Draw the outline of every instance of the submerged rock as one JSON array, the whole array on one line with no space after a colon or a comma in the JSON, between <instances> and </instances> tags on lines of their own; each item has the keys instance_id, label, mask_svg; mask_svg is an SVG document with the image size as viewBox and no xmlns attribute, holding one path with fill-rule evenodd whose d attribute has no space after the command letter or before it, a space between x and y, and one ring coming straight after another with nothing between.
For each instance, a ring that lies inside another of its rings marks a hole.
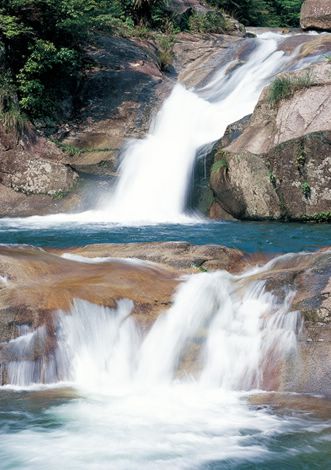
<instances>
[{"instance_id":1,"label":"submerged rock","mask_svg":"<svg viewBox=\"0 0 331 470\"><path fill-rule=\"evenodd\" d=\"M300 22L303 29L313 29L331 31L331 4L329 0L305 0L302 6Z\"/></svg>"}]
</instances>

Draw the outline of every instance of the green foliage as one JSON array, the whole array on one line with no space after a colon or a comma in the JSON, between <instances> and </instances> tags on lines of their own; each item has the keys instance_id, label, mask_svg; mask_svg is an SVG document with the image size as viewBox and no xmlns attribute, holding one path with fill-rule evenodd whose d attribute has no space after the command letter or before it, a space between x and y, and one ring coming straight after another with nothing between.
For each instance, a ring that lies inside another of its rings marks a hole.
<instances>
[{"instance_id":1,"label":"green foliage","mask_svg":"<svg viewBox=\"0 0 331 470\"><path fill-rule=\"evenodd\" d=\"M303 194L306 199L309 199L311 195L311 188L308 182L307 183L306 181L301 184L301 190Z\"/></svg>"},{"instance_id":2,"label":"green foliage","mask_svg":"<svg viewBox=\"0 0 331 470\"><path fill-rule=\"evenodd\" d=\"M174 35L159 34L156 38L158 47L158 57L159 63L161 70L167 70L171 65L173 61L174 54L173 53L173 48L175 40Z\"/></svg>"},{"instance_id":3,"label":"green foliage","mask_svg":"<svg viewBox=\"0 0 331 470\"><path fill-rule=\"evenodd\" d=\"M18 101L14 84L9 74L4 71L0 76L0 120L2 124L7 131L14 131L20 136L27 128L28 124L28 120L25 114L21 112Z\"/></svg>"},{"instance_id":4,"label":"green foliage","mask_svg":"<svg viewBox=\"0 0 331 470\"><path fill-rule=\"evenodd\" d=\"M211 11L204 14L202 13L193 13L190 17L188 21L188 27L190 31L198 33L206 33L204 32L213 33L224 33L227 28L227 23L225 18L223 14L219 11Z\"/></svg>"},{"instance_id":5,"label":"green foliage","mask_svg":"<svg viewBox=\"0 0 331 470\"><path fill-rule=\"evenodd\" d=\"M256 26L283 27L295 27L299 26L299 19L301 7L303 0L208 0L208 3L212 5L223 9L232 15L245 25Z\"/></svg>"},{"instance_id":6,"label":"green foliage","mask_svg":"<svg viewBox=\"0 0 331 470\"><path fill-rule=\"evenodd\" d=\"M278 77L273 81L270 87L268 99L272 105L276 105L282 100L290 98L295 92L301 89L308 88L312 85L312 79L311 74L307 73L303 75L298 77L292 77L288 76Z\"/></svg>"},{"instance_id":7,"label":"green foliage","mask_svg":"<svg viewBox=\"0 0 331 470\"><path fill-rule=\"evenodd\" d=\"M273 187L276 188L277 182L277 180L275 176L272 172L271 170L268 175L269 177L269 179Z\"/></svg>"},{"instance_id":8,"label":"green foliage","mask_svg":"<svg viewBox=\"0 0 331 470\"><path fill-rule=\"evenodd\" d=\"M304 218L305 221L310 221L318 223L330 223L331 221L331 212L329 211L324 211L326 212L321 212L311 215L305 215Z\"/></svg>"},{"instance_id":9,"label":"green foliage","mask_svg":"<svg viewBox=\"0 0 331 470\"><path fill-rule=\"evenodd\" d=\"M221 159L216 161L215 161L212 166L211 171L212 174L217 172L222 169L223 170L227 171L228 169L228 163L226 159L224 158Z\"/></svg>"}]
</instances>

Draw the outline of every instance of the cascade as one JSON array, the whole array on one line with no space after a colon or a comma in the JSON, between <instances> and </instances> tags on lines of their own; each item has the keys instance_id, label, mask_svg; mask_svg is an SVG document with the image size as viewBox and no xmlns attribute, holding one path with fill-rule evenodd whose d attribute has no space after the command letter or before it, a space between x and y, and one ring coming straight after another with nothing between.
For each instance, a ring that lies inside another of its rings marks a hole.
<instances>
[{"instance_id":1,"label":"cascade","mask_svg":"<svg viewBox=\"0 0 331 470\"><path fill-rule=\"evenodd\" d=\"M293 60L297 54L296 49L290 56L277 48L284 36L268 32L255 40L255 48L243 65L228 64L215 72L207 84L199 89L189 90L177 84L157 115L146 138L130 143L123 155L119 180L109 202L102 207L103 217L111 221L126 224L134 223L187 222L198 217L186 212L186 199L195 159L199 149L221 138L228 125L252 113L264 86L270 82L275 74L293 66ZM232 73L227 72L234 65Z\"/></svg>"},{"instance_id":2,"label":"cascade","mask_svg":"<svg viewBox=\"0 0 331 470\"><path fill-rule=\"evenodd\" d=\"M290 291L281 303L270 293L266 292L263 282L251 282L247 275L235 276L223 271L212 273L202 273L190 276L182 282L174 297L172 306L157 319L148 332L143 334L131 313L133 306L131 301L121 300L115 310L76 300L70 312L58 312L55 322L57 345L54 350L47 351L47 337L45 327L40 327L35 331L23 330L21 335L8 344L8 355L13 358L7 367L8 380L12 385L27 386L36 383L72 382L79 387L107 392L120 387L171 385L175 381L186 381L185 377L192 376L198 386L234 391L248 390L267 387L265 377L271 372L269 367L281 367L283 361L296 354L296 335L300 327L300 314L290 311L292 295ZM46 352L41 359L33 360L33 352L36 347ZM187 357L193 367L187 367Z\"/></svg>"}]
</instances>

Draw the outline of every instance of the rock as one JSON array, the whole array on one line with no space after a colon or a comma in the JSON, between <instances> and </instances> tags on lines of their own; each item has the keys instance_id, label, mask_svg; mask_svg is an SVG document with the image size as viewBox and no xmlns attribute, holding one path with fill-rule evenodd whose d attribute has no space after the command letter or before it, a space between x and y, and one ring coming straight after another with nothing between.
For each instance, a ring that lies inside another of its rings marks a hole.
<instances>
[{"instance_id":1,"label":"rock","mask_svg":"<svg viewBox=\"0 0 331 470\"><path fill-rule=\"evenodd\" d=\"M318 220L321 214L331 213L331 128L330 124L331 88L331 64L324 62L310 66L307 70L281 75L291 81L304 84L295 89L291 95L274 103L270 102L269 96L272 84L264 90L252 116L240 129L241 134L234 140L221 140L216 150L210 180L216 202L226 211L237 218L252 219L267 219Z\"/></svg>"},{"instance_id":2,"label":"rock","mask_svg":"<svg viewBox=\"0 0 331 470\"><path fill-rule=\"evenodd\" d=\"M206 6L205 2L204 2L200 0L171 0L169 7L173 12L182 14L183 13L190 9L193 11L200 12L204 13L210 10L210 7Z\"/></svg>"},{"instance_id":3,"label":"rock","mask_svg":"<svg viewBox=\"0 0 331 470\"><path fill-rule=\"evenodd\" d=\"M193 246L186 243L141 243L137 244L93 245L65 251L77 256L76 260L61 257L63 250L45 250L24 246L0 246L0 273L8 280L0 282L0 369L10 358L10 340L18 336L24 324L33 330L44 325L48 334L44 349L36 348L33 352L34 360L53 351L56 344L54 321L58 308L68 312L74 298L78 298L100 305L115 307L118 300L125 298L135 302L132 314L144 329L149 328L159 314L170 306L175 289L183 279L183 274L222 269L238 272L258 264L265 265L263 271L253 271L241 279L238 288L243 290L252 282L264 282L266 290L272 292L278 301L283 302L289 291L293 291L292 303L288 316L299 310L304 321L299 337L297 357L293 357L276 370L272 365L264 370L263 382L266 389L331 395L331 249L308 254L285 255L270 261L267 265L265 256L247 257L240 251L218 246ZM197 343L193 343L192 356L182 358L182 367L192 367L192 361L199 351ZM102 262L88 260L96 257L109 257ZM139 262L136 258L143 258L146 262Z\"/></svg>"},{"instance_id":4,"label":"rock","mask_svg":"<svg viewBox=\"0 0 331 470\"><path fill-rule=\"evenodd\" d=\"M219 160L220 163L224 162L224 167L212 171L210 182L217 201L224 210L236 218L245 219L258 219L279 218L281 214L278 198L268 175L268 169L264 162L260 157L250 153L243 153L239 155L223 152L222 155L223 160Z\"/></svg>"},{"instance_id":5,"label":"rock","mask_svg":"<svg viewBox=\"0 0 331 470\"><path fill-rule=\"evenodd\" d=\"M291 311L300 311L304 322L299 336L298 349L298 357L284 365L278 389L285 391L294 391L300 393L316 393L331 396L331 253L330 249L310 254L285 255L269 265L271 269L252 278L266 281L266 288L274 293L281 300L291 289L295 294L291 307Z\"/></svg>"},{"instance_id":6,"label":"rock","mask_svg":"<svg viewBox=\"0 0 331 470\"><path fill-rule=\"evenodd\" d=\"M159 105L165 94L169 92L167 85L163 88L164 77L160 70L156 46L153 42L100 35L94 41L86 50L87 59L91 62L92 66L88 71L79 96L80 106L76 113L76 121L63 141L64 145L78 150L71 156L71 163L72 167L85 174L112 176L117 172L119 153L126 140L142 137L148 131L152 116Z\"/></svg>"},{"instance_id":7,"label":"rock","mask_svg":"<svg viewBox=\"0 0 331 470\"><path fill-rule=\"evenodd\" d=\"M7 151L2 156L0 160L0 183L18 192L26 194L42 194L55 197L72 191L76 184L78 179L78 174L69 167L69 166L43 159L30 157L25 152Z\"/></svg>"},{"instance_id":8,"label":"rock","mask_svg":"<svg viewBox=\"0 0 331 470\"><path fill-rule=\"evenodd\" d=\"M303 29L313 29L329 31L331 30L331 4L329 0L305 0L302 6L301 13L300 24Z\"/></svg>"},{"instance_id":9,"label":"rock","mask_svg":"<svg viewBox=\"0 0 331 470\"><path fill-rule=\"evenodd\" d=\"M18 216L47 213L62 210L70 210L74 207L79 207L82 198L78 196L78 190L73 198L73 191L78 189L78 174L68 165L66 155L53 143L35 133L31 125L20 136L13 130L9 131L0 126L0 216ZM64 196L68 196L65 201Z\"/></svg>"},{"instance_id":10,"label":"rock","mask_svg":"<svg viewBox=\"0 0 331 470\"><path fill-rule=\"evenodd\" d=\"M178 80L188 88L194 87L198 88L204 85L215 71L215 68L219 69L222 66L237 59L238 63L246 53L250 46L251 42L240 37L240 35L236 36L213 34L204 34L181 33L177 35L176 42L174 46L174 67L178 76Z\"/></svg>"},{"instance_id":11,"label":"rock","mask_svg":"<svg viewBox=\"0 0 331 470\"><path fill-rule=\"evenodd\" d=\"M152 243L109 244L91 245L82 248L78 248L70 250L71 253L88 257L100 257L135 258L165 265L174 269L189 272L196 272L208 270L223 269L233 272L237 272L246 264L246 257L240 250L232 249L216 245L193 245L183 242L156 242ZM53 252L58 253L59 249Z\"/></svg>"}]
</instances>

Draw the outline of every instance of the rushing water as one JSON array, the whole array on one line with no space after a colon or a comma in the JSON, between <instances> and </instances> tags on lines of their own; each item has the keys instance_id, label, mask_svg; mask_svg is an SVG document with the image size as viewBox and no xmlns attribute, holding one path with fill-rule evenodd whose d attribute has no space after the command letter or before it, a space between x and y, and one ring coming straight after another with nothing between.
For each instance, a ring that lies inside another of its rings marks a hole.
<instances>
[{"instance_id":1,"label":"rushing water","mask_svg":"<svg viewBox=\"0 0 331 470\"><path fill-rule=\"evenodd\" d=\"M206 85L201 89L188 90L180 84L176 85L151 125L150 131L144 139L131 142L123 153L119 180L112 193L99 207L81 213L71 214L58 214L41 217L28 217L24 222L33 225L51 225L68 222L95 223L106 222L119 223L123 225L137 224L174 223L187 223L200 220L198 214L187 214L187 195L192 177L193 166L198 150L214 142L222 137L228 125L252 113L263 88L281 71L302 67L317 58L298 59L298 49L289 54L279 49L279 44L285 39L281 34L267 33L252 41L253 50L244 63L231 67L234 63L227 64L215 72Z\"/></svg>"},{"instance_id":2,"label":"rushing water","mask_svg":"<svg viewBox=\"0 0 331 470\"><path fill-rule=\"evenodd\" d=\"M172 307L159 318L148 332L142 331L129 314L133 304L127 300L120 302L116 311L80 301L75 302L70 313L59 312L57 319L58 347L53 355L42 363L18 359L30 354L35 342L42 342L45 332L40 329L34 333L22 330L22 336L9 344L16 359L8 370L9 381L16 386L16 392L5 387L0 393L0 410L3 425L0 443L1 469L38 469L62 467L68 469L227 469L312 468L327 462L327 450L331 437L331 423L302 413L278 415L265 406L254 407L247 403L247 391L266 386L278 364L296 357L296 334L300 328L300 315L290 311L291 292L281 304L272 295L265 292L262 283L249 283L248 275L232 276L226 272L192 275L177 291ZM43 390L42 385L34 386L35 392L19 391L33 382L69 381L67 385L61 382Z\"/></svg>"},{"instance_id":3,"label":"rushing water","mask_svg":"<svg viewBox=\"0 0 331 470\"><path fill-rule=\"evenodd\" d=\"M265 291L263 283L251 283L247 275L233 276L225 272L195 274L181 284L171 307L159 317L147 332L130 315L132 303L124 298L114 310L76 300L70 312L58 312L55 318L56 346L47 350L48 331L44 325L32 332L27 324L20 327L19 336L4 346L11 359L1 371L10 385L0 388L0 469L69 469L160 470L164 469L245 470L263 470L327 468L330 462L331 414L322 417L298 411L276 410L271 407L249 405L250 396L256 390L277 388L278 372L284 362L295 364L297 356L297 334L301 326L300 313L291 311L292 291L281 302ZM199 148L221 137L227 125L252 112L262 89L277 72L295 66L296 50L290 56L276 49L281 36L268 34L255 41L255 47L246 63L226 74L226 68L219 69L203 89L191 91L178 84L161 110L145 139L130 144L124 155L119 183L107 203L101 208L84 213L0 220L0 243L27 243L43 246L71 246L89 243L182 240L200 244L213 243L236 247L250 252L263 251L277 252L311 250L327 245L330 239L330 227L293 224L250 223L208 223L196 215L186 213L186 198L194 161ZM0 288L7 285L7 279L0 276ZM48 351L41 358L37 352Z\"/></svg>"}]
</instances>

